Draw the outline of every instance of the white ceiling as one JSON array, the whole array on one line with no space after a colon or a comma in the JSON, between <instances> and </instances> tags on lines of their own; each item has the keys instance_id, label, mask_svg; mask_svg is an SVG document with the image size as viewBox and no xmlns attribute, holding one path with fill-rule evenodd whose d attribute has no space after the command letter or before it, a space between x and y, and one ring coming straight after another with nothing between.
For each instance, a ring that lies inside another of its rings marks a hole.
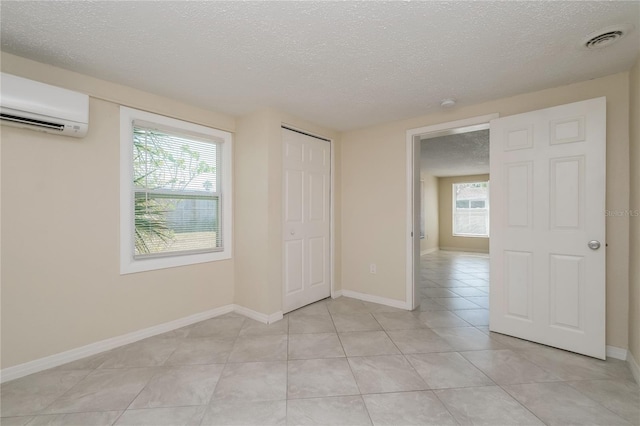
<instances>
[{"instance_id":1,"label":"white ceiling","mask_svg":"<svg viewBox=\"0 0 640 426\"><path fill-rule=\"evenodd\" d=\"M97 1L4 1L0 2L1 47L4 51L177 99L212 110L239 116L264 107L276 108L337 130L347 130L428 113L438 108L440 99L453 96L463 105L593 78L630 69L639 49L640 2L543 1L539 2L329 2ZM592 52L577 46L587 34L613 24L631 23L636 29L613 46Z\"/></svg>"},{"instance_id":2,"label":"white ceiling","mask_svg":"<svg viewBox=\"0 0 640 426\"><path fill-rule=\"evenodd\" d=\"M421 140L421 170L437 177L456 176L462 176L489 173L489 129L425 139Z\"/></svg>"}]
</instances>

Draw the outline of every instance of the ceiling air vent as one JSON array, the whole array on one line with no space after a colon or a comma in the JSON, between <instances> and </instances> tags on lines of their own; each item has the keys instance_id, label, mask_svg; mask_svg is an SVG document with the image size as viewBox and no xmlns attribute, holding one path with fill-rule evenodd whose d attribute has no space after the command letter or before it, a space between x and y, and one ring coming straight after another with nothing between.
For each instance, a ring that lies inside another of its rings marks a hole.
<instances>
[{"instance_id":1,"label":"ceiling air vent","mask_svg":"<svg viewBox=\"0 0 640 426\"><path fill-rule=\"evenodd\" d=\"M624 37L633 27L627 24L619 25L608 27L596 32L591 33L587 36L582 44L584 48L591 49L598 49L606 47L614 43Z\"/></svg>"}]
</instances>

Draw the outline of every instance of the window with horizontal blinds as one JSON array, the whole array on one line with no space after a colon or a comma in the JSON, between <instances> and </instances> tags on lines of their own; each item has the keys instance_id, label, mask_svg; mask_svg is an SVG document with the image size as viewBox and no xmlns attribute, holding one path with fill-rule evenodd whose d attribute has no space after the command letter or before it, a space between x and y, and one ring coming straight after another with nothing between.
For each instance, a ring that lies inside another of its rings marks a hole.
<instances>
[{"instance_id":1,"label":"window with horizontal blinds","mask_svg":"<svg viewBox=\"0 0 640 426\"><path fill-rule=\"evenodd\" d=\"M120 106L120 274L128 274L232 259L233 250L233 186L233 138L230 132L162 115Z\"/></svg>"},{"instance_id":2,"label":"window with horizontal blinds","mask_svg":"<svg viewBox=\"0 0 640 426\"><path fill-rule=\"evenodd\" d=\"M489 182L486 181L482 182L453 183L453 236L484 237L489 237Z\"/></svg>"},{"instance_id":3,"label":"window with horizontal blinds","mask_svg":"<svg viewBox=\"0 0 640 426\"><path fill-rule=\"evenodd\" d=\"M133 136L133 161L134 257L139 258L218 251L223 250L221 207L222 199L220 179L221 173L221 144L212 137L165 127L134 119L132 128Z\"/></svg>"}]
</instances>

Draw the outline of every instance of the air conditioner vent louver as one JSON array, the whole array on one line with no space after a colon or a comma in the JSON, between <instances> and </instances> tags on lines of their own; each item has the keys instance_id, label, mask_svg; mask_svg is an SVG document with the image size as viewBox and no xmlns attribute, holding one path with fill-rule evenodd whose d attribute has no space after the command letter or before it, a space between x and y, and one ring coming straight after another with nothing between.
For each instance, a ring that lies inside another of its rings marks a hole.
<instances>
[{"instance_id":1,"label":"air conditioner vent louver","mask_svg":"<svg viewBox=\"0 0 640 426\"><path fill-rule=\"evenodd\" d=\"M603 34L598 35L592 38L585 43L585 47L590 49L606 47L608 45L613 43L619 39L623 36L623 31L611 31Z\"/></svg>"},{"instance_id":2,"label":"air conditioner vent louver","mask_svg":"<svg viewBox=\"0 0 640 426\"><path fill-rule=\"evenodd\" d=\"M89 119L89 95L4 73L0 73L0 123L4 126L9 126L55 134L60 136L83 137L87 134Z\"/></svg>"},{"instance_id":3,"label":"air conditioner vent louver","mask_svg":"<svg viewBox=\"0 0 640 426\"><path fill-rule=\"evenodd\" d=\"M0 116L1 120L9 121L15 123L19 123L26 124L49 129L57 130L61 132L65 129L63 124L54 123L22 117L2 113Z\"/></svg>"},{"instance_id":4,"label":"air conditioner vent louver","mask_svg":"<svg viewBox=\"0 0 640 426\"><path fill-rule=\"evenodd\" d=\"M634 28L633 25L627 24L616 24L591 33L584 38L581 45L584 48L592 50L607 47L628 35Z\"/></svg>"}]
</instances>

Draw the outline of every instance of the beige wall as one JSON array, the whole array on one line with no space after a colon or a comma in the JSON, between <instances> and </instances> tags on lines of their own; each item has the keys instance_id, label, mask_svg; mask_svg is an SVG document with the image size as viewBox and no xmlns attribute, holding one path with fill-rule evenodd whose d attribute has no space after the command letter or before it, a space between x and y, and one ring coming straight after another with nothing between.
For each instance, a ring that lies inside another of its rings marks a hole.
<instances>
[{"instance_id":1,"label":"beige wall","mask_svg":"<svg viewBox=\"0 0 640 426\"><path fill-rule=\"evenodd\" d=\"M489 174L479 175L448 177L443 177L438 179L439 189L439 208L440 220L439 224L440 238L440 249L445 250L450 250L480 252L489 253L489 238L479 237L468 237L454 236L452 231L453 227L452 218L453 199L452 190L452 185L456 183L489 181Z\"/></svg>"},{"instance_id":2,"label":"beige wall","mask_svg":"<svg viewBox=\"0 0 640 426\"><path fill-rule=\"evenodd\" d=\"M640 218L638 214L640 210L640 57L630 73L630 153L631 175L630 209L634 216L630 217L630 271L629 284L630 288L629 295L629 348L636 362L640 365Z\"/></svg>"},{"instance_id":3,"label":"beige wall","mask_svg":"<svg viewBox=\"0 0 640 426\"><path fill-rule=\"evenodd\" d=\"M430 252L439 249L439 201L438 196L439 192L438 185L438 178L425 171L421 171L420 178L423 183L422 202L422 208L424 209L425 227L425 237L421 239L420 244L421 253Z\"/></svg>"},{"instance_id":4,"label":"beige wall","mask_svg":"<svg viewBox=\"0 0 640 426\"><path fill-rule=\"evenodd\" d=\"M90 101L90 123L88 135L83 140L1 126L2 220L2 368L8 367L229 304L233 301L234 263L230 260L124 275L119 274L119 104L92 97ZM108 93L119 98L118 102L217 127L230 128L235 123L232 118L204 111L169 100L9 55L2 54L2 71L90 93Z\"/></svg>"},{"instance_id":5,"label":"beige wall","mask_svg":"<svg viewBox=\"0 0 640 426\"><path fill-rule=\"evenodd\" d=\"M65 70L2 53L2 71L90 94L90 128L86 138L74 139L3 126L1 132L2 238L2 368L8 367L232 303L243 305L260 313L271 314L282 309L282 250L281 123L332 139L335 159L339 166L340 139L338 133L274 110L263 110L239 119L234 141L234 256L232 260L119 276L119 104L125 105L229 131L236 130L235 118ZM340 245L337 237L334 243L336 256L334 288L340 289ZM340 186L336 184L334 211L340 212ZM333 226L338 236L340 231L341 217L337 213ZM341 170L335 169L333 178L338 183Z\"/></svg>"},{"instance_id":6,"label":"beige wall","mask_svg":"<svg viewBox=\"0 0 640 426\"><path fill-rule=\"evenodd\" d=\"M493 113L505 116L602 96L607 96L607 197L606 204L608 209L627 209L629 205L629 74L625 72L605 77L478 104L439 111L427 115L343 133L341 139L342 193L342 288L405 301L406 235L406 130L415 128ZM623 348L627 347L628 327L629 219L608 217L607 222L607 344ZM368 274L368 263L378 263L378 275Z\"/></svg>"},{"instance_id":7,"label":"beige wall","mask_svg":"<svg viewBox=\"0 0 640 426\"><path fill-rule=\"evenodd\" d=\"M33 61L4 52L0 52L0 59L2 72L13 74L87 94L92 97L135 108L172 117L199 124L233 132L235 128L235 118L229 115L199 108L191 105L130 87L117 84L85 75Z\"/></svg>"},{"instance_id":8,"label":"beige wall","mask_svg":"<svg viewBox=\"0 0 640 426\"><path fill-rule=\"evenodd\" d=\"M333 149L339 150L339 137L337 133L330 130L274 110L262 110L242 118L237 122L236 145L236 213L235 218L236 240L236 303L266 314L272 314L282 310L282 150L281 125L283 124L334 140ZM337 278L333 288L340 288L340 262L335 263ZM340 218L337 214L334 226L339 230ZM335 250L339 256L339 243ZM339 193L335 198L339 202ZM337 212L340 206L334 206Z\"/></svg>"},{"instance_id":9,"label":"beige wall","mask_svg":"<svg viewBox=\"0 0 640 426\"><path fill-rule=\"evenodd\" d=\"M268 273L268 216L267 211L269 191L268 184L268 142L269 116L265 112L241 118L237 123L237 131L235 135L234 182L235 210L234 214L235 302L241 305L259 312L270 313L267 293Z\"/></svg>"}]
</instances>

